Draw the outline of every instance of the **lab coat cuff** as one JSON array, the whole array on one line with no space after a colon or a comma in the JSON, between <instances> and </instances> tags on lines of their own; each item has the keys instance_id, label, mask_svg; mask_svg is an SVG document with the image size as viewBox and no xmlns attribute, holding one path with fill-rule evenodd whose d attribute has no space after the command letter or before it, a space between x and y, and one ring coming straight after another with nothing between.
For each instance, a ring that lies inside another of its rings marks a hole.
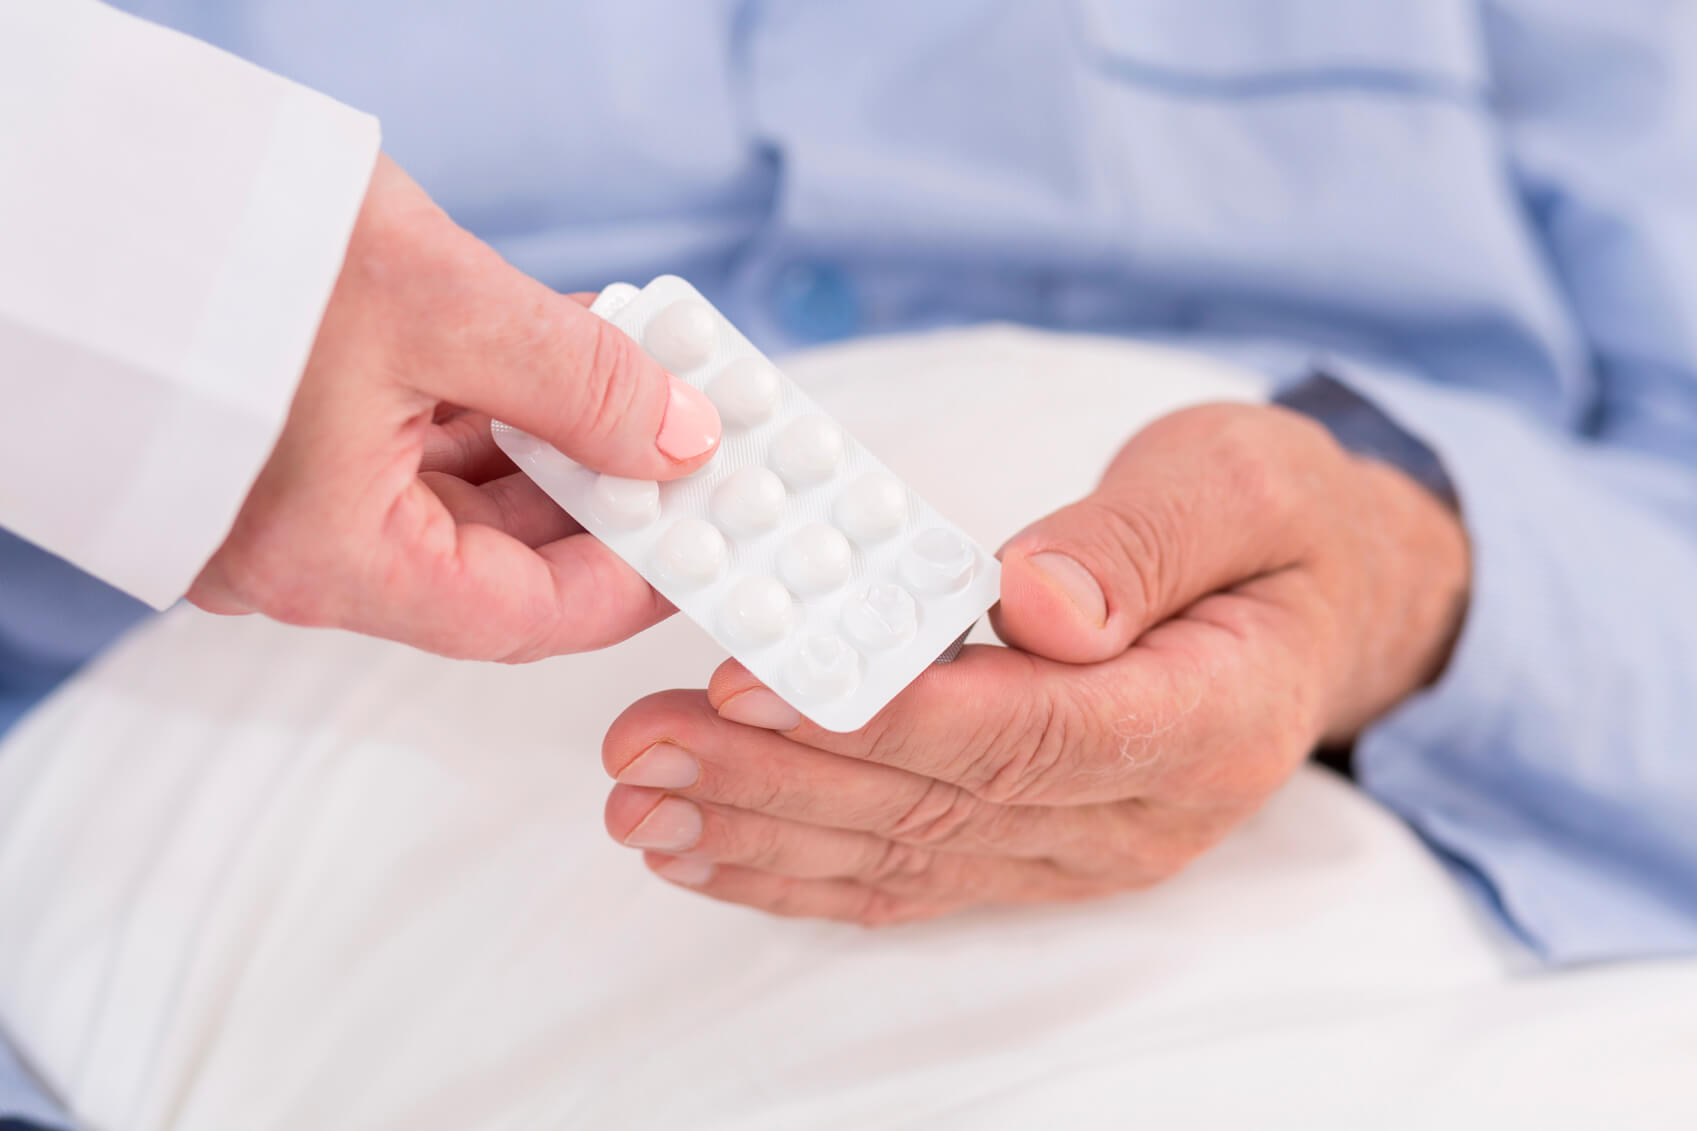
<instances>
[{"instance_id":1,"label":"lab coat cuff","mask_svg":"<svg viewBox=\"0 0 1697 1131\"><path fill-rule=\"evenodd\" d=\"M159 609L181 597L224 539L281 431L337 278L380 149L377 120L199 41L89 0L57 0L49 4L0 5L0 73L21 95L0 101L0 155L17 158L0 178L0 394L29 412L0 452L0 525Z\"/></svg>"},{"instance_id":2,"label":"lab coat cuff","mask_svg":"<svg viewBox=\"0 0 1697 1131\"><path fill-rule=\"evenodd\" d=\"M131 536L145 537L149 516L177 508L175 544L136 558L134 570L117 563L106 579L161 610L183 595L225 537L280 435L338 277L381 145L377 120L302 87L294 87L279 103L264 158L253 179L244 215L228 245L222 269L202 308L199 332L186 353L176 384L201 402L177 418L182 426L199 430L192 440L201 457L188 461L174 445L191 436L160 436L130 489L121 520L132 527Z\"/></svg>"}]
</instances>

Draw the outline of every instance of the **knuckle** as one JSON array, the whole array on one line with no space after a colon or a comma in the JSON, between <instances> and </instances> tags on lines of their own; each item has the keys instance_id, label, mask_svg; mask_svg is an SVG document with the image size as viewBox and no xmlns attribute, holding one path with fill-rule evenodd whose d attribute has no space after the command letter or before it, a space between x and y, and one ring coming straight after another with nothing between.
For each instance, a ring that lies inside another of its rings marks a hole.
<instances>
[{"instance_id":1,"label":"knuckle","mask_svg":"<svg viewBox=\"0 0 1697 1131\"><path fill-rule=\"evenodd\" d=\"M956 781L979 756L976 752L999 739L1000 728L982 712L961 721L959 734L944 740L913 725L911 713L906 709L888 708L881 712L858 733L854 756L868 762L899 768L918 775ZM932 681L931 693L936 694L939 681L956 677L959 673L948 671L946 666L941 670L934 668L922 677Z\"/></svg>"},{"instance_id":2,"label":"knuckle","mask_svg":"<svg viewBox=\"0 0 1697 1131\"><path fill-rule=\"evenodd\" d=\"M515 493L516 489L509 480L498 480L486 486L483 494L492 502L495 522L498 528L504 531L512 532L521 530L525 517L524 509Z\"/></svg>"},{"instance_id":3,"label":"knuckle","mask_svg":"<svg viewBox=\"0 0 1697 1131\"><path fill-rule=\"evenodd\" d=\"M1173 534L1179 524L1160 510L1162 504L1152 499L1143 499L1130 506L1112 506L1098 502L1088 504L1095 513L1091 517L1107 539L1114 558L1119 601L1135 606L1135 618L1140 619L1161 606L1164 578L1182 575L1183 564L1176 560L1180 545Z\"/></svg>"},{"instance_id":4,"label":"knuckle","mask_svg":"<svg viewBox=\"0 0 1697 1131\"><path fill-rule=\"evenodd\" d=\"M904 765L906 760L904 756L911 739L911 728L902 724L901 711L886 708L875 715L858 733L860 744L860 756L866 760L887 765Z\"/></svg>"},{"instance_id":5,"label":"knuckle","mask_svg":"<svg viewBox=\"0 0 1697 1131\"><path fill-rule=\"evenodd\" d=\"M894 840L925 846L937 846L955 842L980 814L983 804L978 798L951 784L933 779L926 782L919 796L903 810L890 827L890 835Z\"/></svg>"},{"instance_id":6,"label":"knuckle","mask_svg":"<svg viewBox=\"0 0 1697 1131\"><path fill-rule=\"evenodd\" d=\"M485 436L484 430L476 425L471 417L458 417L439 425L438 435L444 446L444 458L427 465L432 467L455 468L471 465L477 460L482 450Z\"/></svg>"},{"instance_id":7,"label":"knuckle","mask_svg":"<svg viewBox=\"0 0 1697 1131\"><path fill-rule=\"evenodd\" d=\"M878 856L866 871L865 879L873 885L886 888L896 886L908 889L921 885L929 879L936 867L937 857L931 850L898 841L884 841Z\"/></svg>"},{"instance_id":8,"label":"knuckle","mask_svg":"<svg viewBox=\"0 0 1697 1131\"><path fill-rule=\"evenodd\" d=\"M742 795L738 800L739 807L758 813L769 813L779 808L789 791L784 777L778 773L766 770L750 772L750 779L740 791ZM746 770L746 763L739 761L731 771Z\"/></svg>"},{"instance_id":9,"label":"knuckle","mask_svg":"<svg viewBox=\"0 0 1697 1131\"><path fill-rule=\"evenodd\" d=\"M732 860L745 866L773 873L783 873L787 855L787 844L782 828L777 822L764 820L747 821L731 817L720 822L725 848L719 858Z\"/></svg>"},{"instance_id":10,"label":"knuckle","mask_svg":"<svg viewBox=\"0 0 1697 1131\"><path fill-rule=\"evenodd\" d=\"M965 787L980 800L998 805L1029 803L1065 785L1064 775L1074 743L1069 713L1048 696L1030 699L1024 723L1009 730L1017 739L987 742L967 770Z\"/></svg>"},{"instance_id":11,"label":"knuckle","mask_svg":"<svg viewBox=\"0 0 1697 1131\"><path fill-rule=\"evenodd\" d=\"M587 439L604 440L616 435L630 418L637 399L638 383L628 377L640 360L634 341L606 320L593 318L584 332L588 338L583 347L583 361L575 386L574 420L568 423L575 433Z\"/></svg>"}]
</instances>

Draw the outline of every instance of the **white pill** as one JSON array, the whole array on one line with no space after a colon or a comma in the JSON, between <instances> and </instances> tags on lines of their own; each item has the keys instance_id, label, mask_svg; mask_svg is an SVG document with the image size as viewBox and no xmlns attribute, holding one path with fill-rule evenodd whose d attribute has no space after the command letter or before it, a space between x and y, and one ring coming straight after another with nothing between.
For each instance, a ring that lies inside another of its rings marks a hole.
<instances>
[{"instance_id":1,"label":"white pill","mask_svg":"<svg viewBox=\"0 0 1697 1131\"><path fill-rule=\"evenodd\" d=\"M768 419L778 404L781 391L781 378L775 367L759 356L748 356L732 363L713 379L707 391L726 424L744 427L756 425Z\"/></svg>"},{"instance_id":2,"label":"white pill","mask_svg":"<svg viewBox=\"0 0 1697 1131\"><path fill-rule=\"evenodd\" d=\"M675 523L661 536L656 551L655 570L661 578L683 588L694 589L713 581L720 573L728 556L728 548L722 533L710 523L700 519L686 518Z\"/></svg>"},{"instance_id":3,"label":"white pill","mask_svg":"<svg viewBox=\"0 0 1697 1131\"><path fill-rule=\"evenodd\" d=\"M816 523L803 527L794 533L778 553L778 574L792 590L803 596L814 596L830 592L847 582L852 569L852 549L846 537L839 531L828 525Z\"/></svg>"},{"instance_id":4,"label":"white pill","mask_svg":"<svg viewBox=\"0 0 1697 1131\"><path fill-rule=\"evenodd\" d=\"M841 430L834 422L820 415L812 414L797 418L778 435L772 450L771 463L781 477L795 487L811 486L829 479L837 472L844 459L844 442Z\"/></svg>"},{"instance_id":5,"label":"white pill","mask_svg":"<svg viewBox=\"0 0 1697 1131\"><path fill-rule=\"evenodd\" d=\"M851 693L860 683L860 656L840 636L823 634L811 636L804 640L786 663L785 674L793 690L803 699L816 702L839 699Z\"/></svg>"},{"instance_id":6,"label":"white pill","mask_svg":"<svg viewBox=\"0 0 1697 1131\"><path fill-rule=\"evenodd\" d=\"M628 283L619 282L611 284L602 290L590 307L591 312L603 318L610 319L640 294L640 288Z\"/></svg>"},{"instance_id":7,"label":"white pill","mask_svg":"<svg viewBox=\"0 0 1697 1131\"><path fill-rule=\"evenodd\" d=\"M923 594L942 595L958 591L969 582L975 567L975 556L971 545L960 535L947 529L935 528L924 532L915 539L902 560L902 572L914 589Z\"/></svg>"},{"instance_id":8,"label":"white pill","mask_svg":"<svg viewBox=\"0 0 1697 1131\"><path fill-rule=\"evenodd\" d=\"M648 352L666 368L676 373L692 370L706 362L712 353L717 339L718 325L713 312L705 303L691 299L684 299L671 304L655 316L644 331L643 343Z\"/></svg>"},{"instance_id":9,"label":"white pill","mask_svg":"<svg viewBox=\"0 0 1697 1131\"><path fill-rule=\"evenodd\" d=\"M767 468L756 466L745 466L732 473L712 494L710 505L715 520L726 529L736 534L753 534L771 531L778 525L786 495L785 487L779 477Z\"/></svg>"},{"instance_id":10,"label":"white pill","mask_svg":"<svg viewBox=\"0 0 1697 1131\"><path fill-rule=\"evenodd\" d=\"M892 583L881 583L868 588L845 603L842 614L842 622L845 634L858 645L870 651L878 651L896 647L913 638L917 631L918 619L917 603L911 594L900 586Z\"/></svg>"},{"instance_id":11,"label":"white pill","mask_svg":"<svg viewBox=\"0 0 1697 1131\"><path fill-rule=\"evenodd\" d=\"M876 543L899 533L907 521L908 503L906 487L898 478L886 472L869 472L853 482L836 501L833 514L839 527L855 540L864 543Z\"/></svg>"},{"instance_id":12,"label":"white pill","mask_svg":"<svg viewBox=\"0 0 1697 1131\"><path fill-rule=\"evenodd\" d=\"M761 646L772 644L788 635L793 626L795 616L793 598L787 589L775 579L761 576L746 577L735 584L727 597L723 613L723 622L727 634L740 645Z\"/></svg>"},{"instance_id":13,"label":"white pill","mask_svg":"<svg viewBox=\"0 0 1697 1131\"><path fill-rule=\"evenodd\" d=\"M659 517L660 509L659 485L653 481L617 477L603 474L597 477L591 491L591 508L596 519L612 528L620 530L635 530L647 525Z\"/></svg>"}]
</instances>

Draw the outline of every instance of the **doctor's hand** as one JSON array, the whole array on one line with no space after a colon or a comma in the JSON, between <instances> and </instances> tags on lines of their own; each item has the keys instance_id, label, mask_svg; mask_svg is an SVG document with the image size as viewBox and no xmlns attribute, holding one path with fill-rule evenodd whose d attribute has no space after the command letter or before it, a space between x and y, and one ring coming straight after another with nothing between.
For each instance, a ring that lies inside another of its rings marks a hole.
<instances>
[{"instance_id":1,"label":"doctor's hand","mask_svg":"<svg viewBox=\"0 0 1697 1131\"><path fill-rule=\"evenodd\" d=\"M562 296L523 275L454 223L393 163L382 157L358 218L346 259L281 436L225 541L190 590L189 600L216 613L259 612L290 623L348 628L457 657L516 661L610 645L672 611L642 578L570 519L498 451L488 433L492 416L540 436L583 464L620 476L665 480L692 472L710 458L720 435L719 417L705 396L667 373L628 337L587 310L583 299Z\"/></svg>"},{"instance_id":2,"label":"doctor's hand","mask_svg":"<svg viewBox=\"0 0 1697 1131\"><path fill-rule=\"evenodd\" d=\"M713 897L780 913L878 924L924 918L976 905L1082 899L1149 885L1173 875L1253 813L1321 742L1343 742L1440 672L1462 619L1469 585L1469 545L1454 513L1400 471L1346 454L1319 426L1277 407L1204 406L1157 421L1123 448L1094 494L1033 524L1006 545L997 631L1016 648L968 647L953 664L933 667L859 733L835 735L806 722L733 661L716 671L706 692L664 692L633 705L608 731L603 759L616 784L606 806L608 829L663 877Z\"/></svg>"}]
</instances>

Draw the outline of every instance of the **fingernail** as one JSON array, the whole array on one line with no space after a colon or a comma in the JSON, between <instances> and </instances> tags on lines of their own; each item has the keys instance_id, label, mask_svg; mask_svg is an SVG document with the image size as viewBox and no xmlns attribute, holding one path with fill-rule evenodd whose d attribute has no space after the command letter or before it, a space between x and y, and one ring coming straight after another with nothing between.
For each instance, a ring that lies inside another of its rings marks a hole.
<instances>
[{"instance_id":1,"label":"fingernail","mask_svg":"<svg viewBox=\"0 0 1697 1131\"><path fill-rule=\"evenodd\" d=\"M667 797L662 799L625 839L624 843L631 847L670 852L679 852L690 849L699 841L702 831L702 816L697 806L679 798Z\"/></svg>"},{"instance_id":2,"label":"fingernail","mask_svg":"<svg viewBox=\"0 0 1697 1131\"><path fill-rule=\"evenodd\" d=\"M710 450L719 439L721 432L721 422L716 410L706 394L673 375L668 375L669 393L667 406L656 442L660 451L675 462L690 460Z\"/></svg>"},{"instance_id":3,"label":"fingernail","mask_svg":"<svg viewBox=\"0 0 1697 1131\"><path fill-rule=\"evenodd\" d=\"M1101 588L1091 573L1081 564L1069 555L1056 551L1043 551L1030 556L1026 560L1046 582L1063 594L1094 627L1104 627L1107 619L1106 601Z\"/></svg>"},{"instance_id":4,"label":"fingernail","mask_svg":"<svg viewBox=\"0 0 1697 1131\"><path fill-rule=\"evenodd\" d=\"M684 789L694 784L699 779L700 769L696 759L681 747L669 742L659 742L646 749L617 775L616 780L623 784L667 790Z\"/></svg>"},{"instance_id":5,"label":"fingernail","mask_svg":"<svg viewBox=\"0 0 1697 1131\"><path fill-rule=\"evenodd\" d=\"M723 719L746 725L786 732L802 722L800 713L767 688L757 688L736 695L719 708L719 713Z\"/></svg>"},{"instance_id":6,"label":"fingernail","mask_svg":"<svg viewBox=\"0 0 1697 1131\"><path fill-rule=\"evenodd\" d=\"M654 866L655 873L669 881L687 886L700 886L711 879L716 867L711 861L678 857L667 860Z\"/></svg>"}]
</instances>

